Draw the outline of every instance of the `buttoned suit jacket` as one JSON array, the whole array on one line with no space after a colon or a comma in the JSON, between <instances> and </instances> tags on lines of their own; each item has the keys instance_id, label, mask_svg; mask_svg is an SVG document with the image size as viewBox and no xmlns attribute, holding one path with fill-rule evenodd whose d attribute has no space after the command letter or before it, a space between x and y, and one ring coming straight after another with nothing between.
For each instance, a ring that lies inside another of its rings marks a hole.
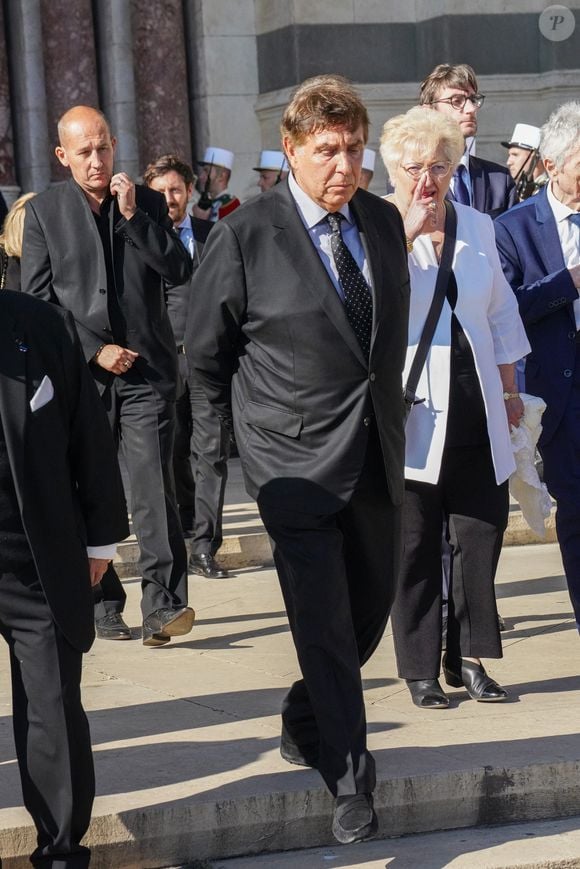
<instances>
[{"instance_id":1,"label":"buttoned suit jacket","mask_svg":"<svg viewBox=\"0 0 580 869\"><path fill-rule=\"evenodd\" d=\"M527 393L541 396L548 406L542 418L543 431L540 440L541 446L549 441L559 425L570 397L576 358L576 325L572 303L578 299L578 292L565 265L555 219L547 197L546 187L536 195L526 200L494 222L498 250L505 275L517 297L520 311L532 350L526 361L525 376Z\"/></svg>"},{"instance_id":2,"label":"buttoned suit jacket","mask_svg":"<svg viewBox=\"0 0 580 869\"><path fill-rule=\"evenodd\" d=\"M106 415L83 356L71 314L17 292L4 291L0 295L0 411L10 465L23 524L45 596L55 620L64 635L75 648L86 652L94 637L93 601L86 548L119 542L129 534L124 494L113 441ZM32 410L30 402L45 377L49 378L54 395L44 405Z\"/></svg>"},{"instance_id":3,"label":"buttoned suit jacket","mask_svg":"<svg viewBox=\"0 0 580 869\"><path fill-rule=\"evenodd\" d=\"M494 219L515 205L518 201L515 185L507 168L497 163L473 156L469 156L469 169L472 191L472 207L479 211L487 214Z\"/></svg>"},{"instance_id":4,"label":"buttoned suit jacket","mask_svg":"<svg viewBox=\"0 0 580 869\"><path fill-rule=\"evenodd\" d=\"M165 399L174 400L177 380L177 359L175 345L164 297L164 281L175 284L185 283L191 273L191 259L172 228L164 197L158 192L142 186L136 186L137 211L129 222L122 217L115 202L110 214L110 236L113 255L115 288L109 287L103 245L89 204L81 188L71 178L38 195L26 205L22 266L22 290L42 299L59 304L73 313L86 360L90 361L101 344L114 343L108 309L107 294L116 291L126 323L126 345L140 354L134 366ZM114 376L94 363L90 368L102 392Z\"/></svg>"},{"instance_id":5,"label":"buttoned suit jacket","mask_svg":"<svg viewBox=\"0 0 580 869\"><path fill-rule=\"evenodd\" d=\"M374 313L370 361L366 361L335 289L301 219L286 181L243 205L212 230L192 286L186 338L186 357L218 412L226 419L232 410L236 437L247 489L252 496L279 509L322 514L338 512L351 498L364 463L371 418L374 414L380 438L389 493L395 505L402 500L404 452L402 370L407 340L409 283L403 224L395 207L364 190L357 191L350 203L367 255L371 276Z\"/></svg>"}]
</instances>

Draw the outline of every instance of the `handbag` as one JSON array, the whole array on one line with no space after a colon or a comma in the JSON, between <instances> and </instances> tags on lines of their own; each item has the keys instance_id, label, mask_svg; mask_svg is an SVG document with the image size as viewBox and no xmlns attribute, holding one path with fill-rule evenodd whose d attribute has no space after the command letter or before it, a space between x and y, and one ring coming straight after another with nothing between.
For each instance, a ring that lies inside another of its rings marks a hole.
<instances>
[{"instance_id":1,"label":"handbag","mask_svg":"<svg viewBox=\"0 0 580 869\"><path fill-rule=\"evenodd\" d=\"M421 336L409 373L406 384L403 390L404 408L404 421L405 423L413 406L424 402L425 399L417 399L416 392L418 384L442 309L448 285L456 238L457 218L455 210L450 200L444 200L444 205L446 210L443 247L432 301L426 318Z\"/></svg>"}]
</instances>

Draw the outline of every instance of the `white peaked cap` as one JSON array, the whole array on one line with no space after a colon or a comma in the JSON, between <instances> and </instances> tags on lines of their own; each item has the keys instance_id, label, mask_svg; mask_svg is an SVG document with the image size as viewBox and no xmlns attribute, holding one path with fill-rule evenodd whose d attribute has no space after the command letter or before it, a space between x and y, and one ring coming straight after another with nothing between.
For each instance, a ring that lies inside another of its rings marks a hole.
<instances>
[{"instance_id":1,"label":"white peaked cap","mask_svg":"<svg viewBox=\"0 0 580 869\"><path fill-rule=\"evenodd\" d=\"M199 161L200 164L212 164L216 166L232 170L234 161L234 153L229 150L211 146L206 149L202 160Z\"/></svg>"},{"instance_id":2,"label":"white peaked cap","mask_svg":"<svg viewBox=\"0 0 580 869\"><path fill-rule=\"evenodd\" d=\"M371 172L374 172L376 155L375 151L371 149L365 148L364 151L362 164L362 168Z\"/></svg>"},{"instance_id":3,"label":"white peaked cap","mask_svg":"<svg viewBox=\"0 0 580 869\"><path fill-rule=\"evenodd\" d=\"M288 164L284 155L283 152L276 150L262 150L260 154L258 165L253 169L256 171L268 170L277 171L288 171Z\"/></svg>"},{"instance_id":4,"label":"white peaked cap","mask_svg":"<svg viewBox=\"0 0 580 869\"><path fill-rule=\"evenodd\" d=\"M538 148L540 144L541 131L538 127L531 125L519 123L515 125L513 133L509 141L500 143L505 147L518 147L530 150L534 150Z\"/></svg>"}]
</instances>

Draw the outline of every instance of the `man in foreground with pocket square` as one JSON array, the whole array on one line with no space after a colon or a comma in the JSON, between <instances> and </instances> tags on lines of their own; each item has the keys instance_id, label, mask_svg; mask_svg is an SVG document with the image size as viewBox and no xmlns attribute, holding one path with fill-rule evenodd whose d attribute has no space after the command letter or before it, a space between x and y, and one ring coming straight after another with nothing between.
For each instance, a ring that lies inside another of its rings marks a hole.
<instances>
[{"instance_id":1,"label":"man in foreground with pocket square","mask_svg":"<svg viewBox=\"0 0 580 869\"><path fill-rule=\"evenodd\" d=\"M22 290L73 312L86 360L100 392L116 440L120 443L130 482L132 523L139 543L142 584L143 645L160 646L191 630L195 613L187 605L187 560L175 498L172 464L177 378L177 353L164 298L164 283L184 284L191 276L191 260L173 229L163 195L137 184L124 172L113 172L116 141L102 112L87 106L74 106L61 117L58 125L59 143L54 152L71 177L36 196L34 207L26 209L22 264ZM129 640L132 634L122 617L126 594L112 565L95 591L95 617L97 637L109 640Z\"/></svg>"},{"instance_id":2,"label":"man in foreground with pocket square","mask_svg":"<svg viewBox=\"0 0 580 869\"><path fill-rule=\"evenodd\" d=\"M407 339L408 297L407 252L402 224L396 208L358 187L368 128L367 110L348 81L339 76L319 76L300 85L282 117L282 138L291 171L288 179L236 210L213 229L193 282L186 335L186 357L225 424L233 422L248 493L257 500L262 519L273 542L274 556L303 678L293 685L283 703L281 754L289 762L317 768L335 799L333 834L342 844L362 840L377 832L373 795L376 779L374 761L366 746L366 723L360 670L382 637L395 591L400 545L400 508L403 492L403 424L402 369Z\"/></svg>"},{"instance_id":3,"label":"man in foreground with pocket square","mask_svg":"<svg viewBox=\"0 0 580 869\"><path fill-rule=\"evenodd\" d=\"M33 865L45 869L85 869L89 864L89 850L79 844L88 826L94 794L94 779L89 729L80 696L82 653L89 650L94 637L92 586L99 582L114 554L116 543L128 535L126 507L113 441L105 413L83 357L71 314L21 294L5 291L0 294L0 632L9 645L12 676L14 736L25 804L32 816L38 833L38 846L31 858Z\"/></svg>"}]
</instances>

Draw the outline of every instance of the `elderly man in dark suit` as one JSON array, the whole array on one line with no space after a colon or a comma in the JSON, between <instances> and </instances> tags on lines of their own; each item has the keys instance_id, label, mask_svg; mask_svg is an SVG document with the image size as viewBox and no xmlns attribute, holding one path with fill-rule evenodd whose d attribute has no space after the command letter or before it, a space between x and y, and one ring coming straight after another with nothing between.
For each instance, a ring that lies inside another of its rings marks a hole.
<instances>
[{"instance_id":1,"label":"elderly man in dark suit","mask_svg":"<svg viewBox=\"0 0 580 869\"><path fill-rule=\"evenodd\" d=\"M406 344L409 294L406 244L397 209L358 187L369 122L366 109L348 81L338 76L320 76L302 83L284 113L282 134L291 173L288 179L237 210L212 230L193 284L185 345L189 361L225 423L233 422L248 491L255 499L274 546L274 555L303 677L292 686L283 704L282 756L290 762L317 767L336 800L332 832L340 842L356 842L377 830L372 795L375 784L375 763L366 746L366 726L360 670L381 639L394 595L399 562L404 437L401 376Z\"/></svg>"},{"instance_id":2,"label":"elderly man in dark suit","mask_svg":"<svg viewBox=\"0 0 580 869\"><path fill-rule=\"evenodd\" d=\"M477 133L477 114L485 99L484 95L479 93L477 80L473 68L466 64L451 65L439 64L421 83L419 104L428 106L447 115L458 122L467 145ZM495 218L518 202L516 189L508 169L500 164L471 155L468 147L451 181L449 198L472 207Z\"/></svg>"},{"instance_id":3,"label":"elderly man in dark suit","mask_svg":"<svg viewBox=\"0 0 580 869\"><path fill-rule=\"evenodd\" d=\"M498 219L495 224L497 244L504 272L518 299L520 312L533 350L526 360L525 374L526 392L543 397L547 406L543 418L539 449L543 460L544 478L550 492L557 502L556 525L568 586L578 629L580 623L580 102L568 102L554 112L542 128L540 150L550 181L541 191Z\"/></svg>"},{"instance_id":4,"label":"elderly man in dark suit","mask_svg":"<svg viewBox=\"0 0 580 869\"><path fill-rule=\"evenodd\" d=\"M177 375L177 354L164 299L164 281L176 284L185 282L191 274L191 261L172 228L163 196L136 184L123 172L112 174L116 142L103 115L95 109L77 105L60 118L57 159L72 172L68 181L55 185L27 204L23 249L22 290L71 310L75 319L86 358L106 406L114 435L120 440L130 480L132 521L141 550L143 643L149 646L161 645L191 629L194 613L187 605L187 559L177 511L171 466ZM121 616L126 596L112 566L103 578L95 607L97 636L106 639L130 639L130 633Z\"/></svg>"},{"instance_id":5,"label":"elderly man in dark suit","mask_svg":"<svg viewBox=\"0 0 580 869\"><path fill-rule=\"evenodd\" d=\"M115 550L114 544L128 535L127 515L113 441L105 413L85 363L71 315L19 293L5 291L0 294L0 632L9 644L12 675L14 735L25 803L38 830L38 846L30 860L36 867L82 869L89 866L89 850L79 845L89 823L94 791L94 778L88 725L80 697L82 653L90 649L94 636L91 584L98 584Z\"/></svg>"},{"instance_id":6,"label":"elderly man in dark suit","mask_svg":"<svg viewBox=\"0 0 580 869\"><path fill-rule=\"evenodd\" d=\"M190 571L212 579L227 578L228 572L216 561L215 556L222 542L222 517L227 475L227 463L229 452L229 435L194 375L188 372L184 348L184 336L191 285L190 281L178 286L168 285L166 289L167 307L177 347L183 390L176 403L176 428L173 461L177 500L184 535L191 538ZM174 228L192 258L194 273L198 266L204 246L213 223L188 214L187 207L193 192L194 176L192 168L175 155L162 156L148 166L144 174L145 183L165 196Z\"/></svg>"}]
</instances>

